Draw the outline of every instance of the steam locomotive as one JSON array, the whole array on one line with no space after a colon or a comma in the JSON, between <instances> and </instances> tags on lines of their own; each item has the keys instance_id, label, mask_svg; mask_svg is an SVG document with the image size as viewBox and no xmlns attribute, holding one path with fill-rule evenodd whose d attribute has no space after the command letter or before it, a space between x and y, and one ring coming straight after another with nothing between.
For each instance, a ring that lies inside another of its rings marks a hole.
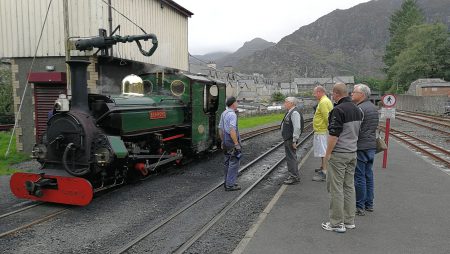
<instances>
[{"instance_id":1,"label":"steam locomotive","mask_svg":"<svg viewBox=\"0 0 450 254\"><path fill-rule=\"evenodd\" d=\"M161 73L139 75L130 75L124 78L120 95L110 96L99 94L88 94L87 85L87 71L88 61L78 60L67 61L71 71L71 86L72 96L70 102L66 95L60 95L55 104L54 113L48 120L47 129L40 142L34 146L32 155L41 165L42 173L16 173L12 175L10 182L11 191L19 198L84 206L89 204L97 191L126 183L133 179L145 178L164 164L177 163L196 154L215 150L220 141L216 128L220 116L219 109L225 108L225 83L202 76L178 73L165 74ZM152 54L157 46L156 36L148 37L137 36L133 37L115 37L78 40L78 49L88 49L94 47L101 49L118 42L136 41L142 53ZM139 40L153 39L154 47L148 52L142 51Z\"/></svg>"}]
</instances>

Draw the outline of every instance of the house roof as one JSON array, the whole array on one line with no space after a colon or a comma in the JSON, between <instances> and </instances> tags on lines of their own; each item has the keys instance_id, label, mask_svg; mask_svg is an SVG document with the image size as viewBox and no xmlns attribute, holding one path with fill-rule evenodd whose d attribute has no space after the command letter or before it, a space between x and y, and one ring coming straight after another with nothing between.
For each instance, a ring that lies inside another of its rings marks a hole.
<instances>
[{"instance_id":1,"label":"house roof","mask_svg":"<svg viewBox=\"0 0 450 254\"><path fill-rule=\"evenodd\" d=\"M430 87L450 87L450 82L444 82L446 83L439 82L437 83L433 83L419 84L418 87L423 87L421 88Z\"/></svg>"},{"instance_id":2,"label":"house roof","mask_svg":"<svg viewBox=\"0 0 450 254\"><path fill-rule=\"evenodd\" d=\"M334 76L336 77L316 78L296 78L295 77L294 82L300 85L316 85L333 84L337 82L342 82L346 84L354 84L354 76Z\"/></svg>"},{"instance_id":3,"label":"house roof","mask_svg":"<svg viewBox=\"0 0 450 254\"><path fill-rule=\"evenodd\" d=\"M186 17L190 17L195 14L191 12L180 5L174 1L170 0L160 0L161 4L164 3L173 8L180 13L186 16Z\"/></svg>"}]
</instances>

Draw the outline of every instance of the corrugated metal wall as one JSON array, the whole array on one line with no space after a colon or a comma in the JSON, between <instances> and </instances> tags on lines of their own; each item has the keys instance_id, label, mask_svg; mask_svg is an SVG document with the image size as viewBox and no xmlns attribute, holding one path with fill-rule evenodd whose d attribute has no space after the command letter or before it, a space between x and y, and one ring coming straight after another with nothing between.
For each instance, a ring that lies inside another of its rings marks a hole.
<instances>
[{"instance_id":1,"label":"corrugated metal wall","mask_svg":"<svg viewBox=\"0 0 450 254\"><path fill-rule=\"evenodd\" d=\"M135 43L119 44L114 49L114 56L137 61L160 65L183 70L188 70L188 18L166 5L162 5L156 0L112 0L112 5L121 12L143 28L148 33L154 33L158 38L159 46L153 57L145 57L141 55ZM0 57L33 57L47 8L50 0L0 0ZM98 35L98 28L108 29L108 6L100 0L69 0L69 8L70 36L76 36L85 37ZM53 0L44 32L37 54L39 56L64 56L63 0ZM138 35L144 32L113 10L113 29L118 25L122 26L119 35ZM90 54L91 52L87 53L72 51L71 55L76 56ZM151 42L143 42L144 49L148 50L152 46Z\"/></svg>"}]
</instances>

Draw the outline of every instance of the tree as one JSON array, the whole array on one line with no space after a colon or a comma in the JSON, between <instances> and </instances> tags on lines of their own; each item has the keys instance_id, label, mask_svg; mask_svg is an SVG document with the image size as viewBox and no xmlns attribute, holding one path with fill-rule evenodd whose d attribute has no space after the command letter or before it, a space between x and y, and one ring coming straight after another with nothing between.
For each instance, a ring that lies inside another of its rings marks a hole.
<instances>
[{"instance_id":1,"label":"tree","mask_svg":"<svg viewBox=\"0 0 450 254\"><path fill-rule=\"evenodd\" d=\"M286 99L285 95L284 95L280 92L275 92L271 95L272 101L279 102L284 101L285 97Z\"/></svg>"},{"instance_id":2,"label":"tree","mask_svg":"<svg viewBox=\"0 0 450 254\"><path fill-rule=\"evenodd\" d=\"M405 37L406 48L396 57L395 62L390 69L388 74L394 82L398 82L398 88L399 92L406 91L410 83L419 78L442 78L450 80L450 34L446 25L439 23L435 24L426 24L413 26L409 29Z\"/></svg>"},{"instance_id":3,"label":"tree","mask_svg":"<svg viewBox=\"0 0 450 254\"><path fill-rule=\"evenodd\" d=\"M355 77L355 82L356 84L361 83L368 85L372 90L381 91L379 92L384 92L388 90L390 88L391 84L386 80L379 79L371 77Z\"/></svg>"},{"instance_id":4,"label":"tree","mask_svg":"<svg viewBox=\"0 0 450 254\"><path fill-rule=\"evenodd\" d=\"M13 121L13 100L11 76L11 72L10 69L0 69L0 123L8 123L12 121Z\"/></svg>"},{"instance_id":5,"label":"tree","mask_svg":"<svg viewBox=\"0 0 450 254\"><path fill-rule=\"evenodd\" d=\"M418 6L415 0L405 0L402 5L400 10L396 11L391 17L389 30L390 34L390 40L386 47L386 52L383 58L383 60L386 66L385 70L388 75L388 80L390 80L389 71L395 63L395 59L401 52L406 46L405 39L408 29L412 26L421 24L425 21L421 10Z\"/></svg>"}]
</instances>

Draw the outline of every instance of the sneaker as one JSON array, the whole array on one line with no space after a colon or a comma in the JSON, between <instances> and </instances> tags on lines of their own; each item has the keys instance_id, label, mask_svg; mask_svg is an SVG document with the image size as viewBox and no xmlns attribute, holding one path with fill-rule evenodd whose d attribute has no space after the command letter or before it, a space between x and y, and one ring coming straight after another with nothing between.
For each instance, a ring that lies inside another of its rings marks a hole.
<instances>
[{"instance_id":1,"label":"sneaker","mask_svg":"<svg viewBox=\"0 0 450 254\"><path fill-rule=\"evenodd\" d=\"M322 227L324 230L337 232L340 233L345 233L346 231L346 226L345 228L344 224L341 224L333 226L330 222L323 222L322 225Z\"/></svg>"},{"instance_id":2,"label":"sneaker","mask_svg":"<svg viewBox=\"0 0 450 254\"><path fill-rule=\"evenodd\" d=\"M356 228L355 224L344 224L345 228L348 229L355 229Z\"/></svg>"},{"instance_id":3,"label":"sneaker","mask_svg":"<svg viewBox=\"0 0 450 254\"><path fill-rule=\"evenodd\" d=\"M326 181L326 174L322 171L317 172L313 177L312 180L315 181L321 182Z\"/></svg>"},{"instance_id":4,"label":"sneaker","mask_svg":"<svg viewBox=\"0 0 450 254\"><path fill-rule=\"evenodd\" d=\"M368 212L373 212L374 210L374 208L372 207L367 207L364 209Z\"/></svg>"},{"instance_id":5,"label":"sneaker","mask_svg":"<svg viewBox=\"0 0 450 254\"><path fill-rule=\"evenodd\" d=\"M239 185L235 184L234 186L230 187L225 187L225 191L236 191L241 189L241 187Z\"/></svg>"},{"instance_id":6,"label":"sneaker","mask_svg":"<svg viewBox=\"0 0 450 254\"><path fill-rule=\"evenodd\" d=\"M365 214L364 209L360 208L356 208L356 210L355 214L359 216L365 216Z\"/></svg>"},{"instance_id":7,"label":"sneaker","mask_svg":"<svg viewBox=\"0 0 450 254\"><path fill-rule=\"evenodd\" d=\"M318 168L313 171L316 173L317 173L323 170L322 168Z\"/></svg>"},{"instance_id":8,"label":"sneaker","mask_svg":"<svg viewBox=\"0 0 450 254\"><path fill-rule=\"evenodd\" d=\"M298 184L300 181L301 180L295 177L288 177L283 183L287 185L291 185Z\"/></svg>"}]
</instances>

